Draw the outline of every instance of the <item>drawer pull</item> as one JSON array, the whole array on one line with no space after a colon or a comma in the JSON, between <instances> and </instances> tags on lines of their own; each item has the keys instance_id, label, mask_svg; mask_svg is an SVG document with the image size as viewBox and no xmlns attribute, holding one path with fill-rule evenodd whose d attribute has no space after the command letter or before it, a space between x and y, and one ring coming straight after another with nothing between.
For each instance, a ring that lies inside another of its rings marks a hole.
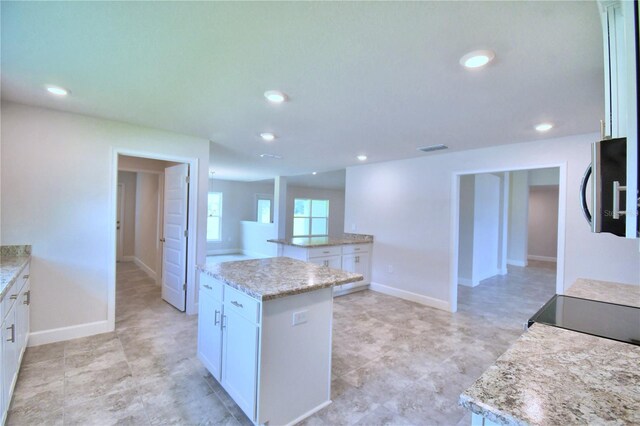
<instances>
[{"instance_id":1,"label":"drawer pull","mask_svg":"<svg viewBox=\"0 0 640 426\"><path fill-rule=\"evenodd\" d=\"M231 301L231 304L235 305L236 307L243 308L243 305L240 303L236 301Z\"/></svg>"},{"instance_id":2,"label":"drawer pull","mask_svg":"<svg viewBox=\"0 0 640 426\"><path fill-rule=\"evenodd\" d=\"M358 248L354 248L354 251L359 251L362 249Z\"/></svg>"},{"instance_id":3,"label":"drawer pull","mask_svg":"<svg viewBox=\"0 0 640 426\"><path fill-rule=\"evenodd\" d=\"M30 290L25 293L26 300L22 302L24 303L22 304L29 305L30 305Z\"/></svg>"},{"instance_id":4,"label":"drawer pull","mask_svg":"<svg viewBox=\"0 0 640 426\"><path fill-rule=\"evenodd\" d=\"M11 338L7 339L8 342L15 343L15 324L10 325L12 326L6 328L7 330L11 330Z\"/></svg>"},{"instance_id":5,"label":"drawer pull","mask_svg":"<svg viewBox=\"0 0 640 426\"><path fill-rule=\"evenodd\" d=\"M208 289L211 290L214 289L210 286L206 284L203 284L203 288L204 287Z\"/></svg>"},{"instance_id":6,"label":"drawer pull","mask_svg":"<svg viewBox=\"0 0 640 426\"><path fill-rule=\"evenodd\" d=\"M214 325L218 325L221 322L219 318L218 317L221 313L221 311L217 310L215 310L214 319Z\"/></svg>"},{"instance_id":7,"label":"drawer pull","mask_svg":"<svg viewBox=\"0 0 640 426\"><path fill-rule=\"evenodd\" d=\"M323 254L327 254L331 252L327 250L328 251L323 251Z\"/></svg>"},{"instance_id":8,"label":"drawer pull","mask_svg":"<svg viewBox=\"0 0 640 426\"><path fill-rule=\"evenodd\" d=\"M28 274L26 275L25 276L24 274L23 279L29 279L30 275Z\"/></svg>"},{"instance_id":9,"label":"drawer pull","mask_svg":"<svg viewBox=\"0 0 640 426\"><path fill-rule=\"evenodd\" d=\"M16 294L12 294L10 297L11 300L16 300L18 297L18 295Z\"/></svg>"}]
</instances>

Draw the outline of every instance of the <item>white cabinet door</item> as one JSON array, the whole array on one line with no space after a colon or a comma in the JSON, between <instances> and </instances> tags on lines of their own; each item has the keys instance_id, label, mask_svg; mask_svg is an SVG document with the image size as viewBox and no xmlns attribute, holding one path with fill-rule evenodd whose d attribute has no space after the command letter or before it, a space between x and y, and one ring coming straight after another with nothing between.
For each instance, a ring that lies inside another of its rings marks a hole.
<instances>
[{"instance_id":1,"label":"white cabinet door","mask_svg":"<svg viewBox=\"0 0 640 426\"><path fill-rule=\"evenodd\" d=\"M15 302L4 319L2 330L2 385L4 398L6 399L7 405L10 400L9 396L11 395L13 380L17 370L17 344L15 324L16 316ZM8 408L6 405L4 409Z\"/></svg>"},{"instance_id":2,"label":"white cabinet door","mask_svg":"<svg viewBox=\"0 0 640 426\"><path fill-rule=\"evenodd\" d=\"M222 330L221 325L223 309L222 301L218 300L206 291L200 291L199 296L198 342L198 357L217 380L221 381L222 338Z\"/></svg>"},{"instance_id":3,"label":"white cabinet door","mask_svg":"<svg viewBox=\"0 0 640 426\"><path fill-rule=\"evenodd\" d=\"M255 324L249 321L230 309L225 309L223 320L223 338L222 385L232 398L251 420L255 419L256 402L257 368L259 329Z\"/></svg>"},{"instance_id":4,"label":"white cabinet door","mask_svg":"<svg viewBox=\"0 0 640 426\"><path fill-rule=\"evenodd\" d=\"M29 330L29 316L30 294L30 281L27 279L22 289L16 302L16 336L18 352L17 356L19 360L25 347Z\"/></svg>"},{"instance_id":5,"label":"white cabinet door","mask_svg":"<svg viewBox=\"0 0 640 426\"><path fill-rule=\"evenodd\" d=\"M309 262L317 264L323 266L336 269L344 269L342 266L342 261L341 256L326 256L322 257L309 258Z\"/></svg>"},{"instance_id":6,"label":"white cabinet door","mask_svg":"<svg viewBox=\"0 0 640 426\"><path fill-rule=\"evenodd\" d=\"M361 253L355 255L355 272L363 275L364 278L363 281L354 283L355 286L364 284L368 284L371 282L370 271L370 253Z\"/></svg>"}]
</instances>

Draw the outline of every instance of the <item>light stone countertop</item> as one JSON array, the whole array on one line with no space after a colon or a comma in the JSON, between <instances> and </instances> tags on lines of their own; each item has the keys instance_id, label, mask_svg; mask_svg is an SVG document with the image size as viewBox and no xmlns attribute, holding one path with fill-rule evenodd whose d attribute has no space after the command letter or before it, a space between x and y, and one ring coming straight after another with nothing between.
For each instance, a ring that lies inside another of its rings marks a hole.
<instances>
[{"instance_id":1,"label":"light stone countertop","mask_svg":"<svg viewBox=\"0 0 640 426\"><path fill-rule=\"evenodd\" d=\"M317 290L334 286L363 280L364 276L285 257L272 258L225 262L203 266L199 266L199 270L241 291L258 300L264 301Z\"/></svg>"},{"instance_id":2,"label":"light stone countertop","mask_svg":"<svg viewBox=\"0 0 640 426\"><path fill-rule=\"evenodd\" d=\"M610 340L541 324L534 324L468 389L460 397L460 404L473 412L499 424L516 425L610 424L640 424L640 346Z\"/></svg>"},{"instance_id":3,"label":"light stone countertop","mask_svg":"<svg viewBox=\"0 0 640 426\"><path fill-rule=\"evenodd\" d=\"M289 239L273 239L267 240L268 242L305 248L322 247L355 244L364 244L373 243L373 235L357 234L345 234L341 237L296 237Z\"/></svg>"},{"instance_id":4,"label":"light stone countertop","mask_svg":"<svg viewBox=\"0 0 640 426\"><path fill-rule=\"evenodd\" d=\"M621 284L612 282L593 280L579 278L565 293L565 295L575 297L617 304L640 307L640 285L635 285Z\"/></svg>"},{"instance_id":5,"label":"light stone countertop","mask_svg":"<svg viewBox=\"0 0 640 426\"><path fill-rule=\"evenodd\" d=\"M563 329L538 323L530 327L471 387L461 394L459 402L464 407L499 424L518 425L578 424L640 424L640 346ZM638 298L640 287L616 283L583 279L578 279L565 294L569 296L639 307Z\"/></svg>"},{"instance_id":6,"label":"light stone countertop","mask_svg":"<svg viewBox=\"0 0 640 426\"><path fill-rule=\"evenodd\" d=\"M11 287L30 260L30 246L4 246L0 248L0 301L3 300L6 293Z\"/></svg>"}]
</instances>

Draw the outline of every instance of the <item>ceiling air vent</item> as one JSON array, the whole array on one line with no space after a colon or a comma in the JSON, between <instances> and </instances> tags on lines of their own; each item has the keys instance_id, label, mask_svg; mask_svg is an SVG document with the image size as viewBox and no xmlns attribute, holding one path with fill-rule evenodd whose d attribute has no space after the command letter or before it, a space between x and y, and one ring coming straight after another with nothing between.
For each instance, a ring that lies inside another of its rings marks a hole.
<instances>
[{"instance_id":1,"label":"ceiling air vent","mask_svg":"<svg viewBox=\"0 0 640 426\"><path fill-rule=\"evenodd\" d=\"M428 152L436 151L439 150L448 149L448 146L447 146L443 144L436 144L438 145L434 145L423 147L418 148L419 151Z\"/></svg>"}]
</instances>

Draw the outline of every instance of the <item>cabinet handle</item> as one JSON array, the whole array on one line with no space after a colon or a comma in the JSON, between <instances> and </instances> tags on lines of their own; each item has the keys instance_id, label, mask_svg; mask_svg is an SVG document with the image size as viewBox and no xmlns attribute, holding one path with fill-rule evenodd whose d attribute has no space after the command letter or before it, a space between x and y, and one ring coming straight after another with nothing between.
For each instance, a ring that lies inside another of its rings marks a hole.
<instances>
[{"instance_id":1,"label":"cabinet handle","mask_svg":"<svg viewBox=\"0 0 640 426\"><path fill-rule=\"evenodd\" d=\"M16 294L12 294L10 297L11 300L16 300L18 297L18 295Z\"/></svg>"},{"instance_id":2,"label":"cabinet handle","mask_svg":"<svg viewBox=\"0 0 640 426\"><path fill-rule=\"evenodd\" d=\"M243 308L243 305L240 303L236 301L231 301L231 304L235 305L236 307Z\"/></svg>"},{"instance_id":3,"label":"cabinet handle","mask_svg":"<svg viewBox=\"0 0 640 426\"><path fill-rule=\"evenodd\" d=\"M25 294L26 300L22 302L24 303L22 304L28 305L26 306L30 305L30 290L28 290Z\"/></svg>"},{"instance_id":4,"label":"cabinet handle","mask_svg":"<svg viewBox=\"0 0 640 426\"><path fill-rule=\"evenodd\" d=\"M214 319L214 325L218 325L221 322L220 319L218 319L219 314L220 316L221 311L217 310L215 310Z\"/></svg>"},{"instance_id":5,"label":"cabinet handle","mask_svg":"<svg viewBox=\"0 0 640 426\"><path fill-rule=\"evenodd\" d=\"M221 326L224 330L226 327L226 320L227 316L226 315L222 315L221 320Z\"/></svg>"},{"instance_id":6,"label":"cabinet handle","mask_svg":"<svg viewBox=\"0 0 640 426\"><path fill-rule=\"evenodd\" d=\"M329 266L329 262L330 261L326 260L324 261L323 262L323 266L327 267Z\"/></svg>"},{"instance_id":7,"label":"cabinet handle","mask_svg":"<svg viewBox=\"0 0 640 426\"><path fill-rule=\"evenodd\" d=\"M613 219L619 219L621 215L625 215L627 213L624 211L620 211L620 193L626 191L627 187L620 185L619 181L613 181L613 213L612 215Z\"/></svg>"},{"instance_id":8,"label":"cabinet handle","mask_svg":"<svg viewBox=\"0 0 640 426\"><path fill-rule=\"evenodd\" d=\"M9 342L15 343L15 324L10 325L12 326L6 328L7 330L11 330L11 338L6 340Z\"/></svg>"},{"instance_id":9,"label":"cabinet handle","mask_svg":"<svg viewBox=\"0 0 640 426\"><path fill-rule=\"evenodd\" d=\"M208 285L204 284L203 283L203 287L208 288L206 289L212 290L212 287Z\"/></svg>"},{"instance_id":10,"label":"cabinet handle","mask_svg":"<svg viewBox=\"0 0 640 426\"><path fill-rule=\"evenodd\" d=\"M166 241L165 238L160 238L160 242L164 243Z\"/></svg>"},{"instance_id":11,"label":"cabinet handle","mask_svg":"<svg viewBox=\"0 0 640 426\"><path fill-rule=\"evenodd\" d=\"M360 261L359 256L356 256L355 261L355 263L359 263Z\"/></svg>"},{"instance_id":12,"label":"cabinet handle","mask_svg":"<svg viewBox=\"0 0 640 426\"><path fill-rule=\"evenodd\" d=\"M30 275L28 274L27 274L23 276L23 279L29 279Z\"/></svg>"}]
</instances>

